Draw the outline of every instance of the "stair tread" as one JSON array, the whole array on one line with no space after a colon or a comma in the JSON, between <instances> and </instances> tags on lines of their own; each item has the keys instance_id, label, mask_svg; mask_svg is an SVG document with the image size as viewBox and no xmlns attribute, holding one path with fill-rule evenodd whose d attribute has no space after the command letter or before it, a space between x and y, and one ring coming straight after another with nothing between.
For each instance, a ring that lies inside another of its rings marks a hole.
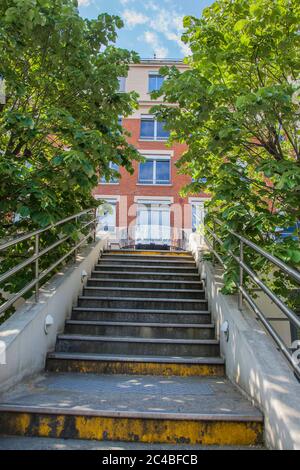
<instances>
[{"instance_id":1,"label":"stair tread","mask_svg":"<svg viewBox=\"0 0 300 470\"><path fill-rule=\"evenodd\" d=\"M65 322L68 325L83 325L106 326L120 326L129 327L133 326L142 327L146 327L169 328L190 328L201 329L208 328L212 329L215 328L215 324L207 324L173 323L168 323L146 322L122 322L118 321L114 322L106 321L73 320L69 320Z\"/></svg>"},{"instance_id":2,"label":"stair tread","mask_svg":"<svg viewBox=\"0 0 300 470\"><path fill-rule=\"evenodd\" d=\"M206 315L210 314L210 311L206 310L200 311L194 310L196 311L190 310L165 310L133 309L113 308L85 307L73 307L73 311L81 311L102 312L106 312L110 313L115 312L122 313L120 312L127 313L139 313L143 314L152 313L150 314L157 313L164 314L169 315L167 314L186 315L201 315L205 314Z\"/></svg>"},{"instance_id":3,"label":"stair tread","mask_svg":"<svg viewBox=\"0 0 300 470\"><path fill-rule=\"evenodd\" d=\"M141 343L153 343L162 344L166 343L171 344L200 344L218 345L219 341L215 339L179 339L157 338L140 338L129 336L124 337L114 336L89 335L71 334L61 334L56 337L61 340L67 340L90 341L110 342Z\"/></svg>"},{"instance_id":4,"label":"stair tread","mask_svg":"<svg viewBox=\"0 0 300 470\"><path fill-rule=\"evenodd\" d=\"M133 258L132 261L140 263L140 262L151 263L153 264L156 263L159 265L164 263L165 259L154 259L153 261L152 256L148 259L144 258L144 257L140 260L136 258ZM173 260L168 259L167 262L173 264L188 264L195 265L195 260L185 260L181 261L177 260ZM99 258L99 264L103 261L107 262L112 261L117 261L124 262L124 259L118 257L114 259L109 258L105 259L106 258Z\"/></svg>"},{"instance_id":5,"label":"stair tread","mask_svg":"<svg viewBox=\"0 0 300 470\"><path fill-rule=\"evenodd\" d=\"M53 359L85 360L90 361L107 361L130 362L151 362L167 364L169 363L176 364L199 364L224 365L225 361L219 357L213 357L179 356L169 356L129 355L101 354L79 353L53 352L48 354L48 358Z\"/></svg>"},{"instance_id":6,"label":"stair tread","mask_svg":"<svg viewBox=\"0 0 300 470\"><path fill-rule=\"evenodd\" d=\"M102 255L99 259L108 258L108 257L115 258L138 258L155 258L153 259L157 258L169 260L176 258L176 255L165 255L153 254L149 255L141 254L136 254L132 253L130 254L126 254L122 253L122 254L111 253L107 252ZM177 257L184 260L190 260L194 262L194 258L190 255L188 256L183 256Z\"/></svg>"},{"instance_id":7,"label":"stair tread","mask_svg":"<svg viewBox=\"0 0 300 470\"><path fill-rule=\"evenodd\" d=\"M162 266L158 264L152 266L146 265L129 265L119 264L121 265L113 264L106 264L107 267L124 268L138 268L153 269L157 268L162 269L170 269L170 268L178 270L186 269L190 269L193 267L193 270L194 268L196 273L197 269L196 266L189 267L180 266L182 267L174 266ZM104 265L102 264L96 264L96 267L104 267Z\"/></svg>"},{"instance_id":8,"label":"stair tread","mask_svg":"<svg viewBox=\"0 0 300 470\"><path fill-rule=\"evenodd\" d=\"M194 302L203 303L207 303L207 299L180 299L158 298L154 298L150 297L146 298L142 297L132 297L128 298L122 297L114 297L116 296L111 297L103 296L105 297L99 296L89 296L83 295L78 297L80 300L85 299L85 300L90 299L94 300L125 301L132 301L153 302L151 301L160 302L185 302L190 303Z\"/></svg>"},{"instance_id":9,"label":"stair tread","mask_svg":"<svg viewBox=\"0 0 300 470\"><path fill-rule=\"evenodd\" d=\"M193 284L198 284L196 285L202 284L202 280L196 281L188 281L168 280L163 280L133 279L128 278L130 279L119 278L121 279L115 278L95 278L91 277L87 280L95 282L123 282L144 283L148 283L152 284L153 283L157 283L161 282L171 284L188 284L186 285ZM138 273L141 274L143 273Z\"/></svg>"},{"instance_id":10,"label":"stair tread","mask_svg":"<svg viewBox=\"0 0 300 470\"><path fill-rule=\"evenodd\" d=\"M190 420L247 421L263 422L262 414L247 401L228 380L222 378L184 377L173 377L169 378L157 376L133 376L103 375L102 376L70 373L62 374L54 374L48 373L30 380L16 387L13 393L6 393L2 398L0 405L0 411L69 415L118 417L155 419Z\"/></svg>"},{"instance_id":11,"label":"stair tread","mask_svg":"<svg viewBox=\"0 0 300 470\"><path fill-rule=\"evenodd\" d=\"M161 419L203 421L210 421L214 420L219 421L232 421L236 422L245 421L250 421L263 422L263 417L258 415L254 415L238 413L191 413L159 412L124 411L114 410L104 410L100 409L96 410L92 410L88 407L77 406L74 408L66 408L65 405L62 409L57 403L57 406L42 405L31 405L31 406L20 404L11 405L4 403L0 405L0 411L5 412L21 412L47 414L54 414L78 416L86 416L90 417L94 416L107 417L130 418Z\"/></svg>"},{"instance_id":12,"label":"stair tread","mask_svg":"<svg viewBox=\"0 0 300 470\"><path fill-rule=\"evenodd\" d=\"M187 273L179 274L171 272L167 273L160 273L153 271L155 272L139 272L138 274L139 276L144 274L149 275L169 276L169 275L181 277L182 275L190 277L198 275L200 276L197 272L195 273ZM120 274L124 275L124 271L108 271L94 270L93 269L92 274L112 274L117 275L115 274ZM148 281L146 278L145 281Z\"/></svg>"},{"instance_id":13,"label":"stair tread","mask_svg":"<svg viewBox=\"0 0 300 470\"><path fill-rule=\"evenodd\" d=\"M125 252L127 253L125 254L146 253L151 253L151 256L155 254L164 255L170 256L170 253L173 253L173 256L181 256L181 254L191 254L191 252L189 251L184 250L176 251L156 250L146 249L148 250L142 249L121 249L117 250L111 249L113 250L104 250L104 253L121 254Z\"/></svg>"},{"instance_id":14,"label":"stair tread","mask_svg":"<svg viewBox=\"0 0 300 470\"><path fill-rule=\"evenodd\" d=\"M134 291L143 292L149 290L145 288L141 288L117 287L107 287L89 286L85 286L85 289L94 290L117 290L121 292L126 291L124 292L130 291ZM163 289L153 288L152 287L151 292L178 292L178 289ZM199 292L203 293L206 292L202 289L196 289L198 290L192 289L180 289L180 293L184 293L187 292L192 293Z\"/></svg>"},{"instance_id":15,"label":"stair tread","mask_svg":"<svg viewBox=\"0 0 300 470\"><path fill-rule=\"evenodd\" d=\"M199 444L153 444L136 442L112 441L99 441L93 440L89 441L84 439L73 439L33 437L9 436L0 436L0 450L10 450L14 451L19 450L56 450L60 449L69 450L84 450L113 451L118 450L131 451L142 450L146 451L159 450L168 451L173 450L181 452L184 450L196 450L200 451L205 450L248 450L252 451L259 450L268 450L262 446L257 445L245 446L224 445L212 446L207 446Z\"/></svg>"}]
</instances>

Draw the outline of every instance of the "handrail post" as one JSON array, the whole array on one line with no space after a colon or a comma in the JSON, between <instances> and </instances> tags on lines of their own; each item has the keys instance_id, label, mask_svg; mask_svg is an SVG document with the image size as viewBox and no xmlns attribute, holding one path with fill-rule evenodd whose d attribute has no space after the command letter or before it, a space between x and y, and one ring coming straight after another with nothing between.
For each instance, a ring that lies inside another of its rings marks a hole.
<instances>
[{"instance_id":1,"label":"handrail post","mask_svg":"<svg viewBox=\"0 0 300 470\"><path fill-rule=\"evenodd\" d=\"M74 253L74 263L76 264L77 259L77 255L78 251L75 247ZM78 232L77 224L78 222L78 217L75 217L76 231ZM75 238L75 246L77 245L77 242Z\"/></svg>"},{"instance_id":2,"label":"handrail post","mask_svg":"<svg viewBox=\"0 0 300 470\"><path fill-rule=\"evenodd\" d=\"M239 293L238 306L240 310L243 308L243 295L241 289L242 287L243 289L244 277L244 268L243 270L242 264L244 260L244 245L243 241L240 240L240 252L239 259L240 263L239 266Z\"/></svg>"},{"instance_id":3,"label":"handrail post","mask_svg":"<svg viewBox=\"0 0 300 470\"><path fill-rule=\"evenodd\" d=\"M216 257L214 253L216 250L216 241L214 237L213 236L212 244L213 250L213 252L212 263L214 267L216 263ZM216 234L216 224L214 220L213 221L213 233Z\"/></svg>"},{"instance_id":4,"label":"handrail post","mask_svg":"<svg viewBox=\"0 0 300 470\"><path fill-rule=\"evenodd\" d=\"M93 239L94 243L96 241L97 225L97 208L95 208L93 212L94 218L94 226L93 235Z\"/></svg>"},{"instance_id":5,"label":"handrail post","mask_svg":"<svg viewBox=\"0 0 300 470\"><path fill-rule=\"evenodd\" d=\"M35 237L35 256L37 257L35 261L35 301L38 302L39 298L39 281L38 283L39 275L39 234L36 234Z\"/></svg>"}]
</instances>

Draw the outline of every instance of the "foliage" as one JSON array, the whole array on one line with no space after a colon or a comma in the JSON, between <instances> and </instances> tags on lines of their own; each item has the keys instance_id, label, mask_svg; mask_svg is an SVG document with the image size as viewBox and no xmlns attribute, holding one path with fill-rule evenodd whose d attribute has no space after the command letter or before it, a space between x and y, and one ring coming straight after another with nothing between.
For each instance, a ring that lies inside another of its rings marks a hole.
<instances>
[{"instance_id":1,"label":"foliage","mask_svg":"<svg viewBox=\"0 0 300 470\"><path fill-rule=\"evenodd\" d=\"M191 67L182 74L176 68L160 70L166 78L163 88L155 96L164 95L165 104L154 109L159 119L166 119L171 133L171 140L188 142L189 148L179 162L180 171L193 176L194 182L186 188L185 192L198 193L203 191L211 194L207 223L216 215L223 221L220 234L226 247L238 253L238 247L227 229L233 229L275 254L291 265L300 267L300 255L297 228L292 236L278 239L277 228L295 227L300 218L300 138L299 134L300 110L299 104L300 84L299 78L300 64L300 3L296 0L219 0L204 11L202 18L188 17L184 18L185 32L182 39L191 47L192 55L186 60ZM237 276L237 266L229 262L226 274L226 291L232 291L233 281ZM258 270L270 272L270 266L266 267L261 259L246 254ZM275 288L282 294L284 286L275 283ZM179 106L171 106L167 104L177 102Z\"/></svg>"},{"instance_id":2,"label":"foliage","mask_svg":"<svg viewBox=\"0 0 300 470\"><path fill-rule=\"evenodd\" d=\"M103 14L94 20L84 20L79 16L76 2L69 0L0 0L0 47L1 53L0 74L5 78L6 90L6 103L0 111L0 171L1 175L0 192L1 199L0 214L4 224L1 229L0 237L16 229L11 222L11 213L19 213L23 218L24 224L40 226L45 226L56 220L93 205L92 190L97 184L99 173L109 174L108 163L112 161L131 170L130 160L137 154L127 143L118 123L118 115L129 115L136 105L134 94L118 93L118 76L126 76L129 62L137 60L136 54L115 47L113 43L116 39L116 30L123 26L120 18Z\"/></svg>"},{"instance_id":3,"label":"foliage","mask_svg":"<svg viewBox=\"0 0 300 470\"><path fill-rule=\"evenodd\" d=\"M119 93L118 77L127 75L129 63L139 59L135 53L115 47L117 31L123 24L119 17L102 14L95 20L82 19L79 15L76 0L0 0L0 78L5 79L6 101L0 105L0 214L1 220L0 239L25 231L43 227L67 216L96 205L92 192L98 181L99 173L109 177L111 172L107 164L111 161L132 171L131 161L138 155L135 149L126 143L126 136L118 122L118 116L130 115L136 107L136 93ZM23 279L17 278L12 285L6 284L5 289L14 290L27 275L24 270ZM25 256L20 245L20 257ZM62 232L71 230L63 226ZM15 223L17 213L19 222ZM76 229L73 223L71 231Z\"/></svg>"}]
</instances>

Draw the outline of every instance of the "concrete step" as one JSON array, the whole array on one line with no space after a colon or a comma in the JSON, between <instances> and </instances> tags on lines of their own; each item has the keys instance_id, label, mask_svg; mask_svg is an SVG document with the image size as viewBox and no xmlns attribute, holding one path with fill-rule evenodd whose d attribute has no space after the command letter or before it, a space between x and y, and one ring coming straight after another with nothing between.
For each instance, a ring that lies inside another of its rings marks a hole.
<instances>
[{"instance_id":1,"label":"concrete step","mask_svg":"<svg viewBox=\"0 0 300 470\"><path fill-rule=\"evenodd\" d=\"M198 274L197 268L191 264L191 267L184 267L160 265L158 264L152 265L146 264L148 265L136 265L138 264L133 265L117 264L107 263L101 262L103 263L95 265L95 271L112 271L132 273L138 273L136 272L142 273L146 272L163 273L173 272L176 273L181 274L185 273Z\"/></svg>"},{"instance_id":2,"label":"concrete step","mask_svg":"<svg viewBox=\"0 0 300 470\"><path fill-rule=\"evenodd\" d=\"M146 250L111 250L107 251L104 251L104 254L117 255L130 255L149 256L153 257L157 256L166 257L172 257L176 258L183 257L188 257L192 256L191 252L185 251L166 251Z\"/></svg>"},{"instance_id":3,"label":"concrete step","mask_svg":"<svg viewBox=\"0 0 300 470\"><path fill-rule=\"evenodd\" d=\"M152 355L161 356L172 356L176 355L185 356L192 356L211 357L218 356L220 352L219 347L219 342L213 339L207 340L194 340L145 338L127 337L92 336L86 335L71 335L63 334L57 337L56 352L72 352L98 354Z\"/></svg>"},{"instance_id":4,"label":"concrete step","mask_svg":"<svg viewBox=\"0 0 300 470\"><path fill-rule=\"evenodd\" d=\"M80 374L48 374L34 378L16 388L13 394L8 393L2 397L0 408L0 428L2 434L9 435L48 437L56 438L136 442L151 443L177 443L209 445L260 445L263 441L263 419L261 413L255 408L224 378L216 377L172 377L166 378L158 376L131 376Z\"/></svg>"},{"instance_id":5,"label":"concrete step","mask_svg":"<svg viewBox=\"0 0 300 470\"><path fill-rule=\"evenodd\" d=\"M215 336L215 329L214 325L210 324L197 325L193 324L180 324L158 323L146 323L114 322L86 321L70 320L66 322L65 334L85 335L108 336L124 337L129 336L145 338L159 338L182 339L213 339Z\"/></svg>"},{"instance_id":6,"label":"concrete step","mask_svg":"<svg viewBox=\"0 0 300 470\"><path fill-rule=\"evenodd\" d=\"M159 356L131 355L130 356L113 354L109 355L98 354L68 353L55 352L48 354L46 367L49 372L78 372L80 373L132 375L133 374L153 376L181 376L185 377L196 376L215 376L220 377L225 375L225 367L224 360L219 357L182 357L178 356L174 357Z\"/></svg>"},{"instance_id":7,"label":"concrete step","mask_svg":"<svg viewBox=\"0 0 300 470\"><path fill-rule=\"evenodd\" d=\"M190 261L182 260L156 260L151 258L147 259L148 258L136 259L138 258L129 259L126 257L122 258L121 256L117 258L100 258L98 262L99 266L111 266L115 265L134 266L143 266L143 265L163 267L191 267L196 268L195 260L188 260Z\"/></svg>"},{"instance_id":8,"label":"concrete step","mask_svg":"<svg viewBox=\"0 0 300 470\"><path fill-rule=\"evenodd\" d=\"M74 307L72 313L72 320L87 321L135 322L170 323L207 324L211 323L211 316L210 312L204 309L200 312L196 312L188 310L164 310L156 309L158 310L136 309L114 309L102 308Z\"/></svg>"},{"instance_id":9,"label":"concrete step","mask_svg":"<svg viewBox=\"0 0 300 470\"><path fill-rule=\"evenodd\" d=\"M128 272L124 271L111 271L107 270L103 271L99 269L92 271L92 278L94 279L101 278L111 280L121 278L125 276L129 279L135 280L152 281L171 281L173 280L177 282L182 281L186 282L193 281L199 281L200 279L199 273L185 273L163 272L158 273L154 271L142 272L143 271L136 272L132 271Z\"/></svg>"},{"instance_id":10,"label":"concrete step","mask_svg":"<svg viewBox=\"0 0 300 470\"><path fill-rule=\"evenodd\" d=\"M79 296L78 301L78 306L83 307L93 307L119 309L135 309L158 310L185 310L200 311L207 310L208 308L207 300L203 299L188 299L180 300L182 299L159 298L146 298L138 297L134 298L98 296L100 297L92 296Z\"/></svg>"},{"instance_id":11,"label":"concrete step","mask_svg":"<svg viewBox=\"0 0 300 470\"><path fill-rule=\"evenodd\" d=\"M203 289L203 284L200 280L194 281L155 280L132 279L128 278L126 279L119 278L121 279L100 278L102 277L96 278L93 277L88 279L87 283L87 287L98 287L122 287L120 288L128 287L132 288L155 289L170 289L183 290L181 289L199 290Z\"/></svg>"},{"instance_id":12,"label":"concrete step","mask_svg":"<svg viewBox=\"0 0 300 470\"><path fill-rule=\"evenodd\" d=\"M210 446L179 444L157 444L126 442L120 442L110 441L112 442L78 439L71 439L31 437L11 436L2 436L0 439L0 450L20 451L35 450L76 450L80 451L84 450L89 451L145 451L160 450L169 452L173 450L181 453L192 450L201 452L210 450L217 451L247 450L254 451L267 449L262 446Z\"/></svg>"},{"instance_id":13,"label":"concrete step","mask_svg":"<svg viewBox=\"0 0 300 470\"><path fill-rule=\"evenodd\" d=\"M205 291L200 289L196 290L184 289L159 289L151 288L113 287L106 287L86 286L83 291L83 295L90 297L97 296L104 297L113 297L134 298L138 297L143 298L169 298L182 300L183 299L205 299Z\"/></svg>"},{"instance_id":14,"label":"concrete step","mask_svg":"<svg viewBox=\"0 0 300 470\"><path fill-rule=\"evenodd\" d=\"M125 253L120 254L107 252L103 252L100 259L105 260L114 260L119 258L123 260L140 260L149 261L147 260L161 261L165 262L166 261L186 261L195 262L195 261L192 255L177 256L171 255L147 255L131 253L129 254L123 254Z\"/></svg>"}]
</instances>

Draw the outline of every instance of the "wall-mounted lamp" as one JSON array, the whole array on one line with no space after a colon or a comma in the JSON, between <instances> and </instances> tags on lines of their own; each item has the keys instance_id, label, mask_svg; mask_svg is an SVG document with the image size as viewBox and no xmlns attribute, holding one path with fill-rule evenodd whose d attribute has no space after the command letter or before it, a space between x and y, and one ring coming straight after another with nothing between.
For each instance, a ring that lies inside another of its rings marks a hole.
<instances>
[{"instance_id":1,"label":"wall-mounted lamp","mask_svg":"<svg viewBox=\"0 0 300 470\"><path fill-rule=\"evenodd\" d=\"M54 319L53 318L50 314L46 316L44 326L44 331L46 335L49 333L49 330L54 323Z\"/></svg>"},{"instance_id":2,"label":"wall-mounted lamp","mask_svg":"<svg viewBox=\"0 0 300 470\"><path fill-rule=\"evenodd\" d=\"M81 272L81 283L84 283L86 280L88 276L87 272L84 270Z\"/></svg>"},{"instance_id":3,"label":"wall-mounted lamp","mask_svg":"<svg viewBox=\"0 0 300 470\"><path fill-rule=\"evenodd\" d=\"M229 340L229 332L230 330L228 321L224 321L221 327L221 331L224 335L226 342L230 341Z\"/></svg>"}]
</instances>

